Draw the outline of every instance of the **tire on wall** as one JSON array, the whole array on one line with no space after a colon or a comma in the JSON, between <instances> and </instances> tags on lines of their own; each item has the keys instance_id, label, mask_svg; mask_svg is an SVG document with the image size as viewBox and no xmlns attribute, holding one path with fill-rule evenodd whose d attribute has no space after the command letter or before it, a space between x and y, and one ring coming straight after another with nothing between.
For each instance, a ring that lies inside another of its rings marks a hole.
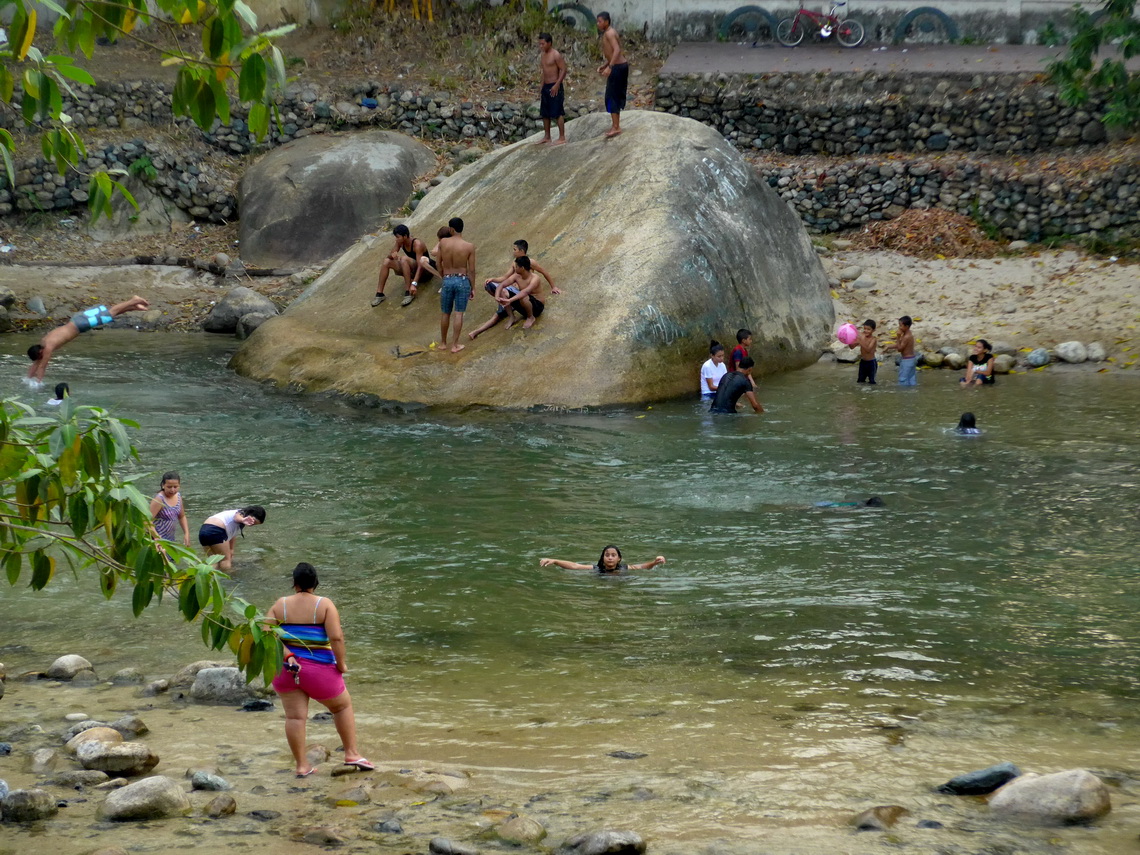
<instances>
[{"instance_id":1,"label":"tire on wall","mask_svg":"<svg viewBox=\"0 0 1140 855\"><path fill-rule=\"evenodd\" d=\"M902 17L895 29L893 40L895 44L910 42L931 43L931 44L956 42L960 38L959 29L951 17L935 7L920 7L909 12Z\"/></svg>"},{"instance_id":2,"label":"tire on wall","mask_svg":"<svg viewBox=\"0 0 1140 855\"><path fill-rule=\"evenodd\" d=\"M550 15L571 24L577 29L589 30L595 26L596 16L589 8L577 3L561 3L551 8Z\"/></svg>"},{"instance_id":3,"label":"tire on wall","mask_svg":"<svg viewBox=\"0 0 1140 855\"><path fill-rule=\"evenodd\" d=\"M718 37L723 40L738 38L751 38L754 43L763 39L770 40L774 37L777 24L776 16L761 7L751 5L739 7L726 15L721 21L718 30Z\"/></svg>"}]
</instances>

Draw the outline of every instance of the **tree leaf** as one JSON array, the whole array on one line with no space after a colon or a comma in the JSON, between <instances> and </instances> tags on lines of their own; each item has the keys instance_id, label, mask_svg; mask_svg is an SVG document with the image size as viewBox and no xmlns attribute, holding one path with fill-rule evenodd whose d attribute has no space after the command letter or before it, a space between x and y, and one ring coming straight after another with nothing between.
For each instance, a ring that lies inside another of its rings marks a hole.
<instances>
[{"instance_id":1,"label":"tree leaf","mask_svg":"<svg viewBox=\"0 0 1140 855\"><path fill-rule=\"evenodd\" d=\"M137 583L132 594L132 611L137 619L150 603L153 598L154 590L154 585L149 581Z\"/></svg>"},{"instance_id":2,"label":"tree leaf","mask_svg":"<svg viewBox=\"0 0 1140 855\"><path fill-rule=\"evenodd\" d=\"M259 54L254 54L244 61L240 72L238 92L240 101L244 103L260 100L264 94L266 82L266 66L264 58Z\"/></svg>"},{"instance_id":3,"label":"tree leaf","mask_svg":"<svg viewBox=\"0 0 1140 855\"><path fill-rule=\"evenodd\" d=\"M54 576L56 565L55 559L47 555L41 550L32 554L31 559L33 573L30 585L35 590L42 590L51 580Z\"/></svg>"},{"instance_id":4,"label":"tree leaf","mask_svg":"<svg viewBox=\"0 0 1140 855\"><path fill-rule=\"evenodd\" d=\"M79 83L90 86L95 86L95 79L84 69L76 67L72 65L56 65L54 71L62 76Z\"/></svg>"},{"instance_id":5,"label":"tree leaf","mask_svg":"<svg viewBox=\"0 0 1140 855\"><path fill-rule=\"evenodd\" d=\"M3 562L5 571L9 584L14 586L18 581L22 565L22 555L17 551L9 551L4 557Z\"/></svg>"}]
</instances>

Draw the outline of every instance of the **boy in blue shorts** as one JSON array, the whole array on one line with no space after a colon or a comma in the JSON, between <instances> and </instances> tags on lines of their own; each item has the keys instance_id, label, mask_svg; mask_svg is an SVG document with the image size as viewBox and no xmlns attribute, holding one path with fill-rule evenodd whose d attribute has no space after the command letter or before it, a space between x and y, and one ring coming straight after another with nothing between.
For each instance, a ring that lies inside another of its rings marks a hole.
<instances>
[{"instance_id":1,"label":"boy in blue shorts","mask_svg":"<svg viewBox=\"0 0 1140 855\"><path fill-rule=\"evenodd\" d=\"M33 363L25 379L26 384L34 388L42 387L47 365L56 350L89 330L101 328L113 323L114 319L125 312L149 309L149 302L139 296L134 296L130 300L114 305L109 309L105 306L99 306L77 313L66 323L48 332L39 343L29 348L26 354Z\"/></svg>"}]
</instances>

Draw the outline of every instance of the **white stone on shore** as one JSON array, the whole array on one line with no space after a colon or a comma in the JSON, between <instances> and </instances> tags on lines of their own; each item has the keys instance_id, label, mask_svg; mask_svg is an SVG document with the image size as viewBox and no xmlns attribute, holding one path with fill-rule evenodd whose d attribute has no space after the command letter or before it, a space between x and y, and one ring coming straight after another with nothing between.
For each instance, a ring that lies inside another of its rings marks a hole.
<instances>
[{"instance_id":1,"label":"white stone on shore","mask_svg":"<svg viewBox=\"0 0 1140 855\"><path fill-rule=\"evenodd\" d=\"M64 716L64 720L70 722L76 722L88 720L89 716L85 713L81 712L77 712L73 713L69 713Z\"/></svg>"},{"instance_id":2,"label":"white stone on shore","mask_svg":"<svg viewBox=\"0 0 1140 855\"><path fill-rule=\"evenodd\" d=\"M863 273L863 268L858 265L851 265L838 270L838 278L842 281L853 281L858 279Z\"/></svg>"},{"instance_id":3,"label":"white stone on shore","mask_svg":"<svg viewBox=\"0 0 1140 855\"><path fill-rule=\"evenodd\" d=\"M88 742L95 742L107 745L114 745L124 743L123 735L118 731L109 727L96 727L82 731L70 739L65 746L66 750L72 755L76 755L80 746Z\"/></svg>"},{"instance_id":4,"label":"white stone on shore","mask_svg":"<svg viewBox=\"0 0 1140 855\"><path fill-rule=\"evenodd\" d=\"M1107 360L1107 351L1103 344L1099 342L1093 342L1086 345L1087 357L1090 362L1101 362Z\"/></svg>"},{"instance_id":5,"label":"white stone on shore","mask_svg":"<svg viewBox=\"0 0 1140 855\"><path fill-rule=\"evenodd\" d=\"M1013 369L1016 363L1015 359L1012 355L1004 354L1000 354L995 357L993 371L997 374L1009 374Z\"/></svg>"},{"instance_id":6,"label":"white stone on shore","mask_svg":"<svg viewBox=\"0 0 1140 855\"><path fill-rule=\"evenodd\" d=\"M1064 362L1072 364L1079 364L1088 360L1088 353L1084 344L1074 340L1061 343L1056 346L1055 351L1057 357Z\"/></svg>"},{"instance_id":7,"label":"white stone on shore","mask_svg":"<svg viewBox=\"0 0 1140 855\"><path fill-rule=\"evenodd\" d=\"M966 363L966 358L958 352L952 352L944 355L944 364L951 369L958 370L963 368Z\"/></svg>"},{"instance_id":8,"label":"white stone on shore","mask_svg":"<svg viewBox=\"0 0 1140 855\"><path fill-rule=\"evenodd\" d=\"M85 769L97 769L106 773L128 776L140 775L150 771L158 764L160 758L143 743L131 742L124 742L120 744L109 744L97 741L89 741L79 745L76 750L76 758Z\"/></svg>"},{"instance_id":9,"label":"white stone on shore","mask_svg":"<svg viewBox=\"0 0 1140 855\"><path fill-rule=\"evenodd\" d=\"M226 704L239 704L256 695L254 691L247 683L241 671L235 667L222 667L220 668L204 668L197 673L189 693L193 700L205 703Z\"/></svg>"}]
</instances>

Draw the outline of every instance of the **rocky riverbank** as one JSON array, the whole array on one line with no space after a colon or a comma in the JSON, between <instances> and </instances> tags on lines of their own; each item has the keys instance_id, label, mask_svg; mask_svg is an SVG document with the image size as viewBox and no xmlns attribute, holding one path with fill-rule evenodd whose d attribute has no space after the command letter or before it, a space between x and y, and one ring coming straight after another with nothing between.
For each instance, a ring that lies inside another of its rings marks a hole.
<instances>
[{"instance_id":1,"label":"rocky riverbank","mask_svg":"<svg viewBox=\"0 0 1140 855\"><path fill-rule=\"evenodd\" d=\"M692 851L698 840L671 835L671 815L687 811L694 794L678 799L648 783L628 789L617 781L599 791L568 792L552 779L537 788L511 786L499 770L404 759L377 763L376 771L364 772L340 764L338 743L327 714L315 714L309 724L309 753L319 773L301 781L294 777L284 742L279 705L262 690L249 688L229 663L201 661L157 681L130 667L105 676L98 664L72 654L43 665L42 670L0 671L5 716L0 727L0 809L7 838L14 847L48 845L59 855L126 853L140 846L240 847L252 853L279 851L283 842L358 851L470 855L477 852L526 851L582 854ZM885 838L925 846L953 847L964 834L975 851L1023 851L1075 833L1098 852L1113 852L1112 807L1135 804L1140 783L1124 772L1071 769L1036 777L1007 762L918 789L867 794L866 808L825 819L817 830L826 851L877 852ZM754 852L757 839L741 825L743 817L722 827L730 839L705 842L726 853ZM873 725L901 746L923 723L907 716ZM377 745L375 723L357 707L365 744ZM616 751L612 756L631 763L647 755ZM792 851L764 836L766 851ZM1074 823L1084 826L1077 832L1056 829ZM724 792L715 798L739 799L743 794ZM901 799L878 805L871 799Z\"/></svg>"}]
</instances>

